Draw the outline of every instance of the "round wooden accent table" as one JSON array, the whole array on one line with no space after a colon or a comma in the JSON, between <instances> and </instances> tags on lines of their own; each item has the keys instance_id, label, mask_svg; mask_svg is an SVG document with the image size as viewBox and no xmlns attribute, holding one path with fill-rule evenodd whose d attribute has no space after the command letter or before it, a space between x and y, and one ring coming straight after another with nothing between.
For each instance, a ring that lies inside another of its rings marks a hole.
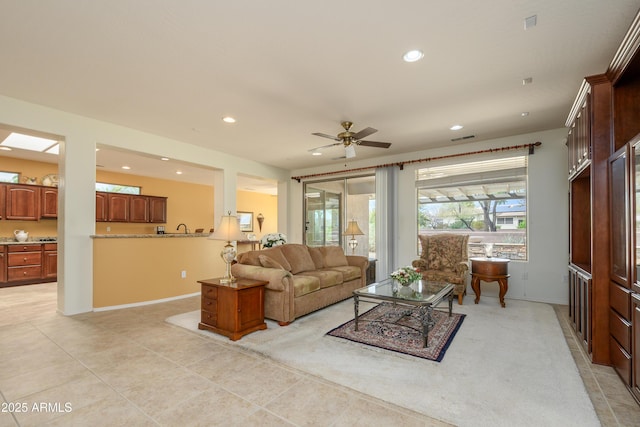
<instances>
[{"instance_id":1,"label":"round wooden accent table","mask_svg":"<svg viewBox=\"0 0 640 427\"><path fill-rule=\"evenodd\" d=\"M481 293L480 288L480 281L491 282L497 281L500 287L499 294L500 303L503 308L505 307L504 297L508 290L508 267L509 259L499 258L476 257L471 259L472 274L471 286L476 296L475 301L476 305L479 301Z\"/></svg>"}]
</instances>

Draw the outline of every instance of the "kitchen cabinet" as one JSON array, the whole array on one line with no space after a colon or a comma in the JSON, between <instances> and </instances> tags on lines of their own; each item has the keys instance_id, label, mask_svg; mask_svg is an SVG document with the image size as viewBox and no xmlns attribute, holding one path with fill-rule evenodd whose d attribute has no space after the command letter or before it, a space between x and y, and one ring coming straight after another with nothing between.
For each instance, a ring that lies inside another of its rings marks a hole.
<instances>
[{"instance_id":1,"label":"kitchen cabinet","mask_svg":"<svg viewBox=\"0 0 640 427\"><path fill-rule=\"evenodd\" d=\"M15 220L38 220L40 212L40 187L31 185L9 184L5 187L5 214L6 219Z\"/></svg>"},{"instance_id":2,"label":"kitchen cabinet","mask_svg":"<svg viewBox=\"0 0 640 427\"><path fill-rule=\"evenodd\" d=\"M149 223L166 223L167 197L148 196L149 200Z\"/></svg>"},{"instance_id":3,"label":"kitchen cabinet","mask_svg":"<svg viewBox=\"0 0 640 427\"><path fill-rule=\"evenodd\" d=\"M40 189L41 199L41 207L40 218L49 218L53 219L57 218L58 206L58 189L55 187L43 187Z\"/></svg>"},{"instance_id":4,"label":"kitchen cabinet","mask_svg":"<svg viewBox=\"0 0 640 427\"><path fill-rule=\"evenodd\" d=\"M129 222L134 222L145 223L149 222L149 197L140 195L134 195L130 196L129 205L130 210L129 215Z\"/></svg>"},{"instance_id":5,"label":"kitchen cabinet","mask_svg":"<svg viewBox=\"0 0 640 427\"><path fill-rule=\"evenodd\" d=\"M0 283L3 283L7 281L6 252L6 246L2 245L0 245Z\"/></svg>"},{"instance_id":6,"label":"kitchen cabinet","mask_svg":"<svg viewBox=\"0 0 640 427\"><path fill-rule=\"evenodd\" d=\"M19 244L17 245L8 245L7 250L7 278L9 282L27 280L40 279L42 275L42 244Z\"/></svg>"},{"instance_id":7,"label":"kitchen cabinet","mask_svg":"<svg viewBox=\"0 0 640 427\"><path fill-rule=\"evenodd\" d=\"M166 223L167 197L156 196L136 195L102 192L96 192L96 222L103 222L156 223Z\"/></svg>"},{"instance_id":8,"label":"kitchen cabinet","mask_svg":"<svg viewBox=\"0 0 640 427\"><path fill-rule=\"evenodd\" d=\"M108 193L102 192L96 192L96 222L106 222L108 219L108 203L107 199Z\"/></svg>"},{"instance_id":9,"label":"kitchen cabinet","mask_svg":"<svg viewBox=\"0 0 640 427\"><path fill-rule=\"evenodd\" d=\"M43 252L42 263L43 268L42 269L43 272L42 277L46 279L53 279L57 278L57 243L47 243L42 245Z\"/></svg>"},{"instance_id":10,"label":"kitchen cabinet","mask_svg":"<svg viewBox=\"0 0 640 427\"><path fill-rule=\"evenodd\" d=\"M125 194L111 193L107 193L107 217L109 222L129 222L129 217L130 195Z\"/></svg>"}]
</instances>

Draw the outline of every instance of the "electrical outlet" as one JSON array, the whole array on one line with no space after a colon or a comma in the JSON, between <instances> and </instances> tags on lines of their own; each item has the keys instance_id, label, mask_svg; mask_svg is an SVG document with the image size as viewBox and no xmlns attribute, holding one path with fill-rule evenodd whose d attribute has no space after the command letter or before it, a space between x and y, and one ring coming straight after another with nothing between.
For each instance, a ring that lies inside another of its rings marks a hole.
<instances>
[{"instance_id":1,"label":"electrical outlet","mask_svg":"<svg viewBox=\"0 0 640 427\"><path fill-rule=\"evenodd\" d=\"M187 277L187 273L186 270L182 270L181 273L181 278L184 279Z\"/></svg>"},{"instance_id":2,"label":"electrical outlet","mask_svg":"<svg viewBox=\"0 0 640 427\"><path fill-rule=\"evenodd\" d=\"M109 226L107 226L106 229L107 232L110 232L111 231L111 227Z\"/></svg>"}]
</instances>

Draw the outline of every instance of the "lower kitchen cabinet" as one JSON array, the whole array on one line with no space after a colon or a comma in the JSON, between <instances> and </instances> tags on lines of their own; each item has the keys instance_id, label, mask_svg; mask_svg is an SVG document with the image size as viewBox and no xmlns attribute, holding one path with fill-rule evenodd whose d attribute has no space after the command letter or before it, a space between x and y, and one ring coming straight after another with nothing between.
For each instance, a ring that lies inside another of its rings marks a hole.
<instances>
[{"instance_id":1,"label":"lower kitchen cabinet","mask_svg":"<svg viewBox=\"0 0 640 427\"><path fill-rule=\"evenodd\" d=\"M43 258L42 262L43 268L43 273L42 277L46 279L57 279L57 243L48 243L43 245Z\"/></svg>"},{"instance_id":2,"label":"lower kitchen cabinet","mask_svg":"<svg viewBox=\"0 0 640 427\"><path fill-rule=\"evenodd\" d=\"M57 243L44 243L28 242L23 244L8 244L0 245L0 287L40 283L55 281L57 280Z\"/></svg>"}]
</instances>

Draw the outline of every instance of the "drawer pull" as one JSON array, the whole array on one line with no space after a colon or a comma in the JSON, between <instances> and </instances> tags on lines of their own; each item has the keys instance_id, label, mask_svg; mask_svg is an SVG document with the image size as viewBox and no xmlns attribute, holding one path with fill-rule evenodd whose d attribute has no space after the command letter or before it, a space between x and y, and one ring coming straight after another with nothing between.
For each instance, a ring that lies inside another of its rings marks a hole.
<instances>
[{"instance_id":1,"label":"drawer pull","mask_svg":"<svg viewBox=\"0 0 640 427\"><path fill-rule=\"evenodd\" d=\"M25 258L24 256L23 261L25 261L26 263L27 259L26 256Z\"/></svg>"},{"instance_id":2,"label":"drawer pull","mask_svg":"<svg viewBox=\"0 0 640 427\"><path fill-rule=\"evenodd\" d=\"M26 271L25 271L23 271L23 275L25 275L26 277L27 273Z\"/></svg>"}]
</instances>

